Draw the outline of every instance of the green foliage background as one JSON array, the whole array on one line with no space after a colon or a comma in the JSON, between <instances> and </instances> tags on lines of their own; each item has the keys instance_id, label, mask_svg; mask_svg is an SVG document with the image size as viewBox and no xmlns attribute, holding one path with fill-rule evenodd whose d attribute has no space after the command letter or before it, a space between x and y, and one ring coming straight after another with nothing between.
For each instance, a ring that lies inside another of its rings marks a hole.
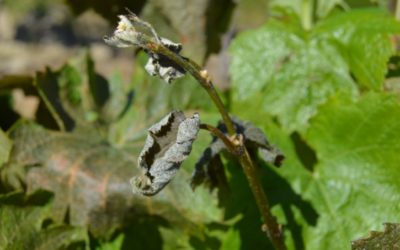
<instances>
[{"instance_id":1,"label":"green foliage background","mask_svg":"<svg viewBox=\"0 0 400 250\"><path fill-rule=\"evenodd\" d=\"M229 16L235 5L229 1L193 1L197 8L185 8L181 0L174 4L155 0L129 6L150 20L163 36L174 38L190 35L185 53L201 63L212 52L219 51L218 38L230 25L241 29L228 48L230 87L223 93L231 113L262 128L271 142L279 147L286 156L283 166L278 169L259 161L259 175L271 203L273 213L283 228L288 249L349 249L352 241L367 235L370 230L383 230L383 223L400 223L400 156L400 102L398 88L398 39L400 24L387 9L387 1L313 1L309 0L260 2L242 1L235 6L235 15ZM0 96L9 98L11 89L20 88L41 98L35 121L18 121L11 127L0 131L0 249L273 249L260 227L262 222L245 177L237 163L227 155L223 162L229 185L229 192L201 187L192 192L188 183L195 163L210 140L209 134L201 132L192 153L165 191L151 198L132 195L128 179L137 173L136 160L146 134L146 128L172 109L180 109L188 112L199 111L202 122L216 124L219 118L216 110L208 101L206 95L191 77L187 76L170 86L146 74L143 68L147 56L140 51L133 62L134 74L130 84L125 83L117 73L107 80L95 70L95 63L89 54L68 62L60 69L48 69L33 76L5 76L0 79ZM185 16L203 17L212 24L221 13L225 15L215 27L198 24L188 30L182 23ZM114 19L114 14L105 13L101 4L89 1L79 9L74 1L66 1L78 14L91 6L105 17ZM253 19L267 20L265 24L244 30L245 14L264 6ZM114 1L118 7L124 1ZM5 109L12 109L12 101ZM154 14L161 10L162 16Z\"/></svg>"}]
</instances>

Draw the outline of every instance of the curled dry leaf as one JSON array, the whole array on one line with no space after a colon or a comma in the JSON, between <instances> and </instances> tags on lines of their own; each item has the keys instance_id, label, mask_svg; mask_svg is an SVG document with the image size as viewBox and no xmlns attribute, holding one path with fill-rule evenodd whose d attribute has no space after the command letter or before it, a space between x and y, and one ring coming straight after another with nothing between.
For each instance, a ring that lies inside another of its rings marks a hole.
<instances>
[{"instance_id":1,"label":"curled dry leaf","mask_svg":"<svg viewBox=\"0 0 400 250\"><path fill-rule=\"evenodd\" d=\"M104 41L108 44L115 47L124 48L134 46L142 48L149 55L149 59L145 67L146 71L153 76L157 76L168 83L185 75L185 70L174 62L165 56L146 49L146 44L150 42L155 42L164 46L174 53L178 55L182 49L182 45L178 43L175 43L165 38L159 37L153 28L149 23L143 21L133 13L128 14L130 15L119 15L120 21L116 29L111 37L104 37Z\"/></svg>"},{"instance_id":2,"label":"curled dry leaf","mask_svg":"<svg viewBox=\"0 0 400 250\"><path fill-rule=\"evenodd\" d=\"M195 114L192 118L186 118L182 111L172 111L158 123L154 124L149 130L145 145L139 156L138 164L142 171L142 175L132 178L131 183L134 191L148 196L156 194L166 186L176 174L182 162L187 158L191 151L193 143L197 136L199 129L200 122L199 115Z\"/></svg>"},{"instance_id":3,"label":"curled dry leaf","mask_svg":"<svg viewBox=\"0 0 400 250\"><path fill-rule=\"evenodd\" d=\"M260 157L265 161L279 167L284 159L284 156L279 149L270 144L263 131L249 122L240 120L236 118L232 118L235 127L236 133L242 135L246 146L250 151L254 150L259 153ZM212 187L224 185L223 183L217 183L212 180L221 180L221 178L217 178L214 174L217 170L218 166L214 166L215 159L219 158L220 153L225 151L229 152L223 142L214 135L210 146L204 151L202 156L196 164L194 172L192 175L191 185L194 190L199 185L205 182ZM225 125L223 122L219 122L217 128L227 135L227 130Z\"/></svg>"},{"instance_id":4,"label":"curled dry leaf","mask_svg":"<svg viewBox=\"0 0 400 250\"><path fill-rule=\"evenodd\" d=\"M184 76L185 74L185 70L174 62L163 55L154 53L150 51L145 50L149 56L149 59L145 67L146 70L150 75L159 77L168 83L170 83L174 80ZM182 49L182 45L178 43L175 43L165 38L160 37L160 40L162 44L170 50L177 54L179 54Z\"/></svg>"},{"instance_id":5,"label":"curled dry leaf","mask_svg":"<svg viewBox=\"0 0 400 250\"><path fill-rule=\"evenodd\" d=\"M124 15L120 15L118 16L120 20L116 29L112 37L108 37L106 36L104 37L104 41L108 44L115 47L124 48L134 46L141 46L141 45L138 39L139 31L138 33L133 24L129 19L130 18Z\"/></svg>"}]
</instances>

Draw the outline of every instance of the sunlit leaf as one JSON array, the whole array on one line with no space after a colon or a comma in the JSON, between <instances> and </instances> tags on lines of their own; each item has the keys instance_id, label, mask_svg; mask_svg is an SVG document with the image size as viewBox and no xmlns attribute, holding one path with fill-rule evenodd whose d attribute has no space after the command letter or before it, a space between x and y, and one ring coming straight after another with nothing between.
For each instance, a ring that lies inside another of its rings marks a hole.
<instances>
[{"instance_id":1,"label":"sunlit leaf","mask_svg":"<svg viewBox=\"0 0 400 250\"><path fill-rule=\"evenodd\" d=\"M231 48L233 59L231 67L231 72L236 99L243 100L259 100L258 105L277 117L282 126L289 131L305 129L309 119L316 114L318 106L326 102L329 97L339 92L355 96L359 93L355 83L359 83L359 89L371 89L378 90L382 89L389 57L394 54L394 48L389 35L400 33L400 24L385 12L373 10L363 10L335 15L321 22L308 34L295 26L271 21L263 27L256 30L244 33L235 40ZM354 81L351 74L356 77L357 82Z\"/></svg>"},{"instance_id":2,"label":"sunlit leaf","mask_svg":"<svg viewBox=\"0 0 400 250\"><path fill-rule=\"evenodd\" d=\"M361 86L368 89L382 90L383 85L389 59L395 52L395 44L391 37L396 34L400 34L400 23L395 20L392 16L385 12L374 9L368 10L354 10L350 12L339 14L323 21L316 28L314 34L317 36L330 37L337 40L342 44L342 48L345 58L347 58L351 72L352 72Z\"/></svg>"},{"instance_id":3,"label":"sunlit leaf","mask_svg":"<svg viewBox=\"0 0 400 250\"><path fill-rule=\"evenodd\" d=\"M400 210L400 205L396 202L400 197L399 173L397 164L400 134L400 105L394 96L386 95L370 94L355 102L334 99L321 108L319 115L312 120L310 128L305 135L305 139L316 152L318 163L310 176L308 187L301 192L310 200L321 216L315 228L308 228L305 236L307 244L312 248L316 249L321 247L341 249L348 247L350 240L355 238L369 228L375 228L383 222L397 221Z\"/></svg>"},{"instance_id":4,"label":"sunlit leaf","mask_svg":"<svg viewBox=\"0 0 400 250\"><path fill-rule=\"evenodd\" d=\"M303 128L307 123L309 118L315 114L319 105L323 104L328 98L338 92L342 92L356 95L357 91L355 84L348 73L349 69L345 59L340 56L341 52L336 43L326 39L305 39L297 31L276 22L272 22L257 30L245 33L236 39L231 48L233 58L231 69L235 99L242 100L259 100L261 103L253 103L271 114L276 115L284 127L290 131Z\"/></svg>"},{"instance_id":5,"label":"sunlit leaf","mask_svg":"<svg viewBox=\"0 0 400 250\"><path fill-rule=\"evenodd\" d=\"M272 142L279 146L287 158L280 169L268 168L270 179L264 183L268 185L267 192L271 202L283 199L272 209L285 230L286 241L290 249L344 249L350 247L350 241L363 236L371 229L379 230L383 222L397 222L400 209L398 202L400 191L398 165L398 156L400 132L400 105L396 96L384 94L368 94L357 101L341 96L334 97L321 107L317 115L311 120L309 129L300 135L288 134L278 126L262 111L247 113L245 117L256 123L263 124ZM304 199L309 204L295 205L289 202L290 197L298 197L294 200Z\"/></svg>"}]
</instances>

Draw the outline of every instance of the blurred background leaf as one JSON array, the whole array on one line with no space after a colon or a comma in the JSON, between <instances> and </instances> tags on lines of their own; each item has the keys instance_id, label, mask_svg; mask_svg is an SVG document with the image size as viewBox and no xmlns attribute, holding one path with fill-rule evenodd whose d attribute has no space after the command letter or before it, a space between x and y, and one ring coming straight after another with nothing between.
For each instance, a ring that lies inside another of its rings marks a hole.
<instances>
[{"instance_id":1,"label":"blurred background leaf","mask_svg":"<svg viewBox=\"0 0 400 250\"><path fill-rule=\"evenodd\" d=\"M48 192L40 190L27 197L21 192L17 192L0 195L0 217L2 222L0 226L0 248L5 249L87 249L88 237L86 230L83 228L61 225L52 224L52 220L49 220L48 213L52 208L51 199L52 195Z\"/></svg>"},{"instance_id":2,"label":"blurred background leaf","mask_svg":"<svg viewBox=\"0 0 400 250\"><path fill-rule=\"evenodd\" d=\"M10 141L5 133L0 129L0 167L6 162L8 161L9 155L12 145L11 141Z\"/></svg>"}]
</instances>

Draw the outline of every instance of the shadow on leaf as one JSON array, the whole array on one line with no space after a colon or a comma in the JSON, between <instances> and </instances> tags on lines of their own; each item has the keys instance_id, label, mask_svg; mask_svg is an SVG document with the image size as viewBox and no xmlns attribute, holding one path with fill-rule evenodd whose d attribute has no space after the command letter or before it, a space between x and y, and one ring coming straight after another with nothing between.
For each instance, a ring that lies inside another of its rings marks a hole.
<instances>
[{"instance_id":1,"label":"shadow on leaf","mask_svg":"<svg viewBox=\"0 0 400 250\"><path fill-rule=\"evenodd\" d=\"M226 209L226 219L232 218L238 214L244 215L241 220L234 225L239 230L242 244L240 249L272 249L271 243L265 240L266 235L261 229L262 221L257 207L247 182L245 175L243 175L242 170L238 165L229 162L228 166L230 187L233 194L230 202ZM260 178L267 193L271 208L277 205L281 206L287 222L282 228L289 230L295 245L295 249L305 249L305 244L302 235L302 226L296 221L294 213L291 207L297 207L306 222L310 225L316 225L318 214L308 201L303 200L301 196L295 193L289 184L284 178L280 176L264 163L259 160L258 165L261 167L258 169Z\"/></svg>"}]
</instances>

